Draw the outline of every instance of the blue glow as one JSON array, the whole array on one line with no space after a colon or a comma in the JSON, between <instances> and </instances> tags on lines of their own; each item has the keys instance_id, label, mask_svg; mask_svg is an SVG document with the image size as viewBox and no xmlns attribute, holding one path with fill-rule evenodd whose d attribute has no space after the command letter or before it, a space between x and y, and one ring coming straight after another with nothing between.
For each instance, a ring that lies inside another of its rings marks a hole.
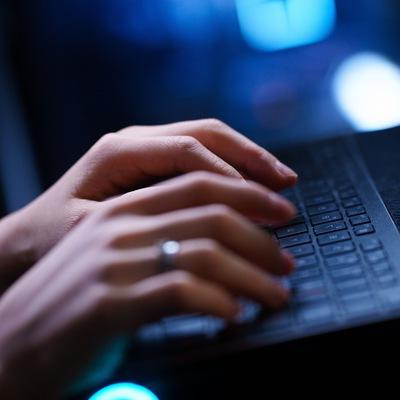
<instances>
[{"instance_id":1,"label":"blue glow","mask_svg":"<svg viewBox=\"0 0 400 400\"><path fill-rule=\"evenodd\" d=\"M336 23L336 9L334 0L236 0L239 21L242 33L249 45L259 50L266 51L273 51L290 48L313 43L320 41L328 37L332 32Z\"/></svg>"},{"instance_id":2,"label":"blue glow","mask_svg":"<svg viewBox=\"0 0 400 400\"><path fill-rule=\"evenodd\" d=\"M384 129L400 125L400 67L382 55L376 53L366 52L353 55L347 59L340 65L335 74L333 82L333 94L337 104L342 113L356 130L361 131L371 131Z\"/></svg>"},{"instance_id":3,"label":"blue glow","mask_svg":"<svg viewBox=\"0 0 400 400\"><path fill-rule=\"evenodd\" d=\"M108 386L102 389L89 398L89 400L159 400L157 396L146 388L142 386L130 383L120 383Z\"/></svg>"}]
</instances>

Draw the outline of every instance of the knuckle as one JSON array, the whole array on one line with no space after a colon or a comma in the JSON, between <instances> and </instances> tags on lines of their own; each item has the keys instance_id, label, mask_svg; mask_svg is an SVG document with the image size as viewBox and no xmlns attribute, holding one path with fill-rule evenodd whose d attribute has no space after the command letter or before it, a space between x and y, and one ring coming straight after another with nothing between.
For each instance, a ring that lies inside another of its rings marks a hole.
<instances>
[{"instance_id":1,"label":"knuckle","mask_svg":"<svg viewBox=\"0 0 400 400\"><path fill-rule=\"evenodd\" d=\"M206 264L211 264L217 259L219 255L222 251L221 245L215 240L207 238L198 241L198 246L195 252L196 257Z\"/></svg>"},{"instance_id":2,"label":"knuckle","mask_svg":"<svg viewBox=\"0 0 400 400\"><path fill-rule=\"evenodd\" d=\"M215 204L208 207L208 216L206 212L207 223L213 231L227 231L231 228L234 223L235 219L235 213L233 209L226 205L222 204Z\"/></svg>"},{"instance_id":3,"label":"knuckle","mask_svg":"<svg viewBox=\"0 0 400 400\"><path fill-rule=\"evenodd\" d=\"M189 176L189 180L191 188L197 192L207 192L212 189L212 187L214 184L216 179L214 174L204 171L198 171L191 173Z\"/></svg>"},{"instance_id":4,"label":"knuckle","mask_svg":"<svg viewBox=\"0 0 400 400\"><path fill-rule=\"evenodd\" d=\"M228 129L228 125L222 121L216 118L208 118L210 119L206 119L205 122L209 129L210 130L217 133L223 132L227 130Z\"/></svg>"},{"instance_id":5,"label":"knuckle","mask_svg":"<svg viewBox=\"0 0 400 400\"><path fill-rule=\"evenodd\" d=\"M179 151L190 152L196 151L199 147L200 146L200 142L196 139L194 137L188 136L178 136L174 138L174 140L175 144L179 150Z\"/></svg>"},{"instance_id":6,"label":"knuckle","mask_svg":"<svg viewBox=\"0 0 400 400\"><path fill-rule=\"evenodd\" d=\"M95 143L95 144L92 148L92 152L99 155L103 155L107 154L115 148L116 146L117 139L118 135L114 133L109 133L104 135Z\"/></svg>"}]
</instances>

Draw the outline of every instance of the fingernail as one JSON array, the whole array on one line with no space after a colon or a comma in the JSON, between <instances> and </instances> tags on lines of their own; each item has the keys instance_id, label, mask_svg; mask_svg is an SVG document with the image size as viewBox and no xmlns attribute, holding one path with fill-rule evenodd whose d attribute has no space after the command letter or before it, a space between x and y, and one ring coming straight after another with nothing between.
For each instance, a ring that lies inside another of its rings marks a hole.
<instances>
[{"instance_id":1,"label":"fingernail","mask_svg":"<svg viewBox=\"0 0 400 400\"><path fill-rule=\"evenodd\" d=\"M287 177L298 177L297 173L295 172L290 168L289 167L278 160L277 159L276 165L275 165L277 170L284 176Z\"/></svg>"}]
</instances>

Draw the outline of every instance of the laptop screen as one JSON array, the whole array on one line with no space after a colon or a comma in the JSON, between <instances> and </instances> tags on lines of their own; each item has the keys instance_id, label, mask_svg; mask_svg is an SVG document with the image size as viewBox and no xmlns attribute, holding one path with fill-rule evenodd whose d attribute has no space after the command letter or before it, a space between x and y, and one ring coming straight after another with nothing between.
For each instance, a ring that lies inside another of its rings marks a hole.
<instances>
[{"instance_id":1,"label":"laptop screen","mask_svg":"<svg viewBox=\"0 0 400 400\"><path fill-rule=\"evenodd\" d=\"M97 2L37 0L9 2L20 31L15 58L44 182L49 184L101 135L131 124L154 124L213 116L221 119L255 140L271 146L358 130L370 130L400 123L397 107L391 106L397 102L400 91L399 62L400 6L397 0L186 0L150 1L101 0Z\"/></svg>"}]
</instances>

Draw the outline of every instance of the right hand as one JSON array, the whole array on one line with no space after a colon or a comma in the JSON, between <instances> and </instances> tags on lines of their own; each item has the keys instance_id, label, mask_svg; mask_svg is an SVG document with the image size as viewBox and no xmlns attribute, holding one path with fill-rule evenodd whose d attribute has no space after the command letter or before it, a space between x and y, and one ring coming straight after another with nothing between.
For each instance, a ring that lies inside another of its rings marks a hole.
<instances>
[{"instance_id":1,"label":"right hand","mask_svg":"<svg viewBox=\"0 0 400 400\"><path fill-rule=\"evenodd\" d=\"M289 293L273 277L291 273L294 264L288 253L280 250L275 241L252 223L249 219L284 222L293 217L294 209L288 202L259 184L202 172L190 174L171 180L164 184L125 195L110 201L80 224L44 258L13 285L0 300L0 386L7 399L55 399L107 342L115 336L133 331L142 325L178 313L205 313L232 320L239 311L235 295L251 298L273 309L281 307L288 301ZM176 259L176 270L163 273L159 272L159 250L157 244L162 239L178 240L182 248Z\"/></svg>"}]
</instances>

